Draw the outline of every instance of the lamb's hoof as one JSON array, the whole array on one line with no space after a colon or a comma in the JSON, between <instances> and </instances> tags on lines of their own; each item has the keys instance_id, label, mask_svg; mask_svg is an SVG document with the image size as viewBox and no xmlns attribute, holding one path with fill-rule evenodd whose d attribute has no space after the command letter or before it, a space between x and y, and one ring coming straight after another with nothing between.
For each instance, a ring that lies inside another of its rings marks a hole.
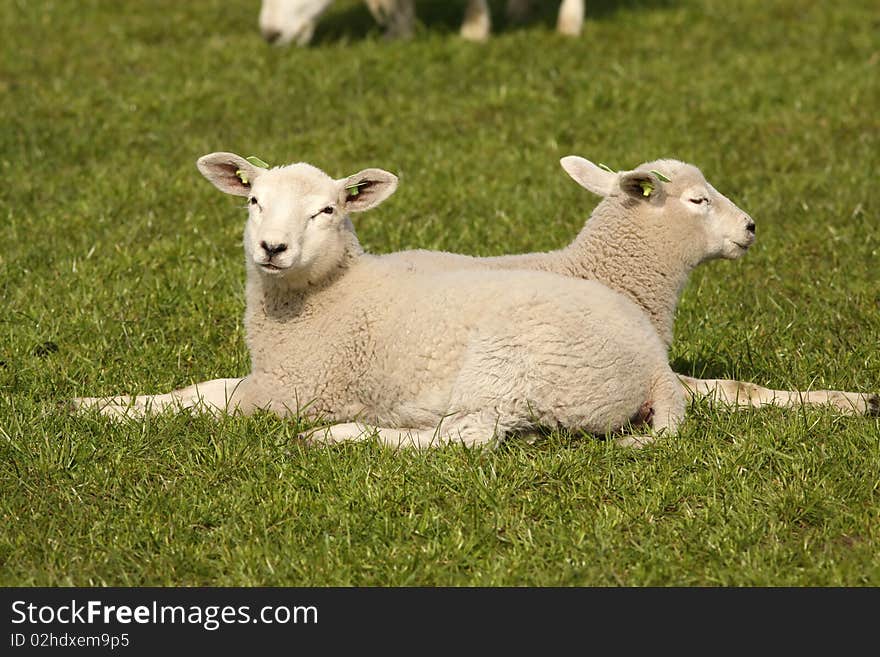
<instances>
[{"instance_id":1,"label":"lamb's hoof","mask_svg":"<svg viewBox=\"0 0 880 657\"><path fill-rule=\"evenodd\" d=\"M313 438L316 432L314 431L306 431L299 433L296 437L296 441L303 445L307 447L313 447L316 445L316 441Z\"/></svg>"},{"instance_id":2,"label":"lamb's hoof","mask_svg":"<svg viewBox=\"0 0 880 657\"><path fill-rule=\"evenodd\" d=\"M645 447L653 443L656 439L652 436L641 436L629 435L618 438L615 442L618 446L638 449Z\"/></svg>"},{"instance_id":3,"label":"lamb's hoof","mask_svg":"<svg viewBox=\"0 0 880 657\"><path fill-rule=\"evenodd\" d=\"M880 396L876 395L871 395L868 399L866 414L869 417L880 417Z\"/></svg>"},{"instance_id":4,"label":"lamb's hoof","mask_svg":"<svg viewBox=\"0 0 880 657\"><path fill-rule=\"evenodd\" d=\"M66 402L69 411L73 413L96 411L99 415L119 421L124 420L129 420L141 417L145 414L129 404L122 404L114 402L110 399L96 398L74 398Z\"/></svg>"},{"instance_id":5,"label":"lamb's hoof","mask_svg":"<svg viewBox=\"0 0 880 657\"><path fill-rule=\"evenodd\" d=\"M40 416L46 418L59 415L74 415L78 411L73 399L63 399L41 405L39 412Z\"/></svg>"},{"instance_id":6,"label":"lamb's hoof","mask_svg":"<svg viewBox=\"0 0 880 657\"><path fill-rule=\"evenodd\" d=\"M74 413L86 412L92 410L96 410L103 414L105 408L112 405L109 401L91 397L83 398L72 398L65 400L58 401L58 410Z\"/></svg>"},{"instance_id":7,"label":"lamb's hoof","mask_svg":"<svg viewBox=\"0 0 880 657\"><path fill-rule=\"evenodd\" d=\"M313 448L314 447L325 446L330 445L335 443L332 433L325 427L319 427L300 432L297 436L297 440L301 442L304 446Z\"/></svg>"}]
</instances>

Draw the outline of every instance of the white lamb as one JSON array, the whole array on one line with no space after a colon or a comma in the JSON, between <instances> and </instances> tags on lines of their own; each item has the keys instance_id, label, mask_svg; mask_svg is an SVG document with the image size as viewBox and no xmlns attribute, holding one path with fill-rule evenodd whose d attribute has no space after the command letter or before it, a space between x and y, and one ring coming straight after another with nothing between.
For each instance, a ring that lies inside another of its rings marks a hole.
<instances>
[{"instance_id":1,"label":"white lamb","mask_svg":"<svg viewBox=\"0 0 880 657\"><path fill-rule=\"evenodd\" d=\"M702 262L719 258L733 259L742 256L755 240L755 225L751 218L710 185L697 167L674 160L660 160L644 163L632 171L610 172L578 156L562 158L562 167L580 185L603 198L571 245L557 251L485 258L425 250L404 251L384 256L404 263L414 270L489 269L541 270L599 282L628 296L647 313L667 347L672 343L674 314L682 291L692 270ZM880 399L875 395L829 390L803 391L772 390L750 383L721 379L699 379L679 375L689 396L701 396L732 406L767 406L832 405L844 413L876 415L880 412Z\"/></svg>"},{"instance_id":2,"label":"white lamb","mask_svg":"<svg viewBox=\"0 0 880 657\"><path fill-rule=\"evenodd\" d=\"M641 445L662 433L674 436L685 412L684 394L667 361L666 349L646 315L631 300L599 283L542 272L478 270L419 273L392 258L364 254L348 215L375 207L397 189L396 176L371 168L337 181L307 163L264 170L231 153L215 153L199 158L198 169L223 192L247 197L249 214L244 236L246 263L246 339L252 362L251 373L242 379L220 379L159 396L76 400L78 407L98 407L106 414L139 415L173 406L248 413L261 408L283 415L301 413L333 422L324 438L332 442L376 433L385 443L425 446L460 440L469 445L543 426L605 434L650 416L653 432L621 439L626 444ZM627 193L640 197L642 188L628 184Z\"/></svg>"},{"instance_id":3,"label":"white lamb","mask_svg":"<svg viewBox=\"0 0 880 657\"><path fill-rule=\"evenodd\" d=\"M259 25L261 33L268 42L279 45L295 42L301 46L307 45L311 40L318 20L331 4L333 0L262 0L259 16ZM406 37L412 33L415 19L414 0L365 0L370 11L379 24L384 26L388 35L394 37ZM483 41L489 38L491 30L491 17L487 0L469 0L460 32L463 38L475 41ZM557 28L560 33L576 37L581 32L584 15L584 0L562 0L559 13ZM508 14L514 19L523 17L529 9L530 0L508 0Z\"/></svg>"}]
</instances>

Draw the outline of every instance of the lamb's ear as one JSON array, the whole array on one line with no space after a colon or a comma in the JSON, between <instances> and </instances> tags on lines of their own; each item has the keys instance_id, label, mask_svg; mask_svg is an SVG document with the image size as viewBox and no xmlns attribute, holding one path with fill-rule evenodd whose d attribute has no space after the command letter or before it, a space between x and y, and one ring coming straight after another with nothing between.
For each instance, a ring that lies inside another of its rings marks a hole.
<instances>
[{"instance_id":1,"label":"lamb's ear","mask_svg":"<svg viewBox=\"0 0 880 657\"><path fill-rule=\"evenodd\" d=\"M628 195L641 200L657 198L662 192L662 183L659 177L652 172L635 170L619 174L619 185L621 190Z\"/></svg>"},{"instance_id":2,"label":"lamb's ear","mask_svg":"<svg viewBox=\"0 0 880 657\"><path fill-rule=\"evenodd\" d=\"M616 180L616 174L601 168L587 159L577 156L566 156L561 159L560 163L564 170L580 185L591 192L602 197L612 194Z\"/></svg>"},{"instance_id":3,"label":"lamb's ear","mask_svg":"<svg viewBox=\"0 0 880 657\"><path fill-rule=\"evenodd\" d=\"M228 194L243 196L248 196L253 182L265 169L253 165L245 159L235 154L226 152L217 152L200 157L197 162L197 166L202 175L220 190Z\"/></svg>"},{"instance_id":4,"label":"lamb's ear","mask_svg":"<svg viewBox=\"0 0 880 657\"><path fill-rule=\"evenodd\" d=\"M343 180L338 181L343 195L345 209L349 212L361 212L375 207L394 193L398 184L398 177L384 170L371 168L363 170Z\"/></svg>"}]
</instances>

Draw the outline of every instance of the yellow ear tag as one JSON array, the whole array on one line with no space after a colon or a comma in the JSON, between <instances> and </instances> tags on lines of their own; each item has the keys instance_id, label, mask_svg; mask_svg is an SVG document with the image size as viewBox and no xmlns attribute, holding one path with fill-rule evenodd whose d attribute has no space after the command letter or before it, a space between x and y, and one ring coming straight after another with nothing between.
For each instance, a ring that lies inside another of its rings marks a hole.
<instances>
[{"instance_id":1,"label":"yellow ear tag","mask_svg":"<svg viewBox=\"0 0 880 657\"><path fill-rule=\"evenodd\" d=\"M249 156L244 159L251 164L259 168L268 169L270 165L256 156ZM245 171L241 169L237 169L235 174L241 181L245 185L249 184L249 180Z\"/></svg>"},{"instance_id":2,"label":"yellow ear tag","mask_svg":"<svg viewBox=\"0 0 880 657\"><path fill-rule=\"evenodd\" d=\"M654 187L652 183L648 181L643 181L639 183L643 191L643 196L646 197L650 196L654 189Z\"/></svg>"}]
</instances>

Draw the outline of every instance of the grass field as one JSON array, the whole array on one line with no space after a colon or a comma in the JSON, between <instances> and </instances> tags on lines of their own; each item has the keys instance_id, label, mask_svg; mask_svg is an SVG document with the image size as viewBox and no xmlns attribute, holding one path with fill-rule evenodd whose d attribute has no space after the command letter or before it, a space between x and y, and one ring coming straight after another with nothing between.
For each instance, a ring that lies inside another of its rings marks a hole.
<instances>
[{"instance_id":1,"label":"grass field","mask_svg":"<svg viewBox=\"0 0 880 657\"><path fill-rule=\"evenodd\" d=\"M590 1L583 37L567 40L553 33L554 2L524 26L507 26L496 1L497 33L485 46L462 42L455 33L464 2L419 2L423 24L410 42L386 42L357 1L336 2L309 49L270 49L257 35L257 0L151 0L9 0L0 4L0 216L0 585L880 585L880 421L818 409L727 412L694 405L680 437L638 452L606 442L554 434L533 444L509 442L493 450L394 451L371 443L308 450L294 440L303 425L265 415L216 421L178 414L120 426L94 415L69 416L56 403L74 396L164 392L198 381L248 372L241 322L243 307L242 203L217 193L193 167L198 156L218 149L257 155L274 164L306 160L340 178L370 165L400 173L401 186L394 198L356 222L363 244L374 253L421 247L486 255L558 248L574 236L597 201L563 174L557 159L573 153L623 169L664 155L690 161L757 222L758 243L743 261L706 264L693 276L680 307L671 357L678 372L746 379L777 388L880 391L880 42L880 14L874 0Z\"/></svg>"}]
</instances>

